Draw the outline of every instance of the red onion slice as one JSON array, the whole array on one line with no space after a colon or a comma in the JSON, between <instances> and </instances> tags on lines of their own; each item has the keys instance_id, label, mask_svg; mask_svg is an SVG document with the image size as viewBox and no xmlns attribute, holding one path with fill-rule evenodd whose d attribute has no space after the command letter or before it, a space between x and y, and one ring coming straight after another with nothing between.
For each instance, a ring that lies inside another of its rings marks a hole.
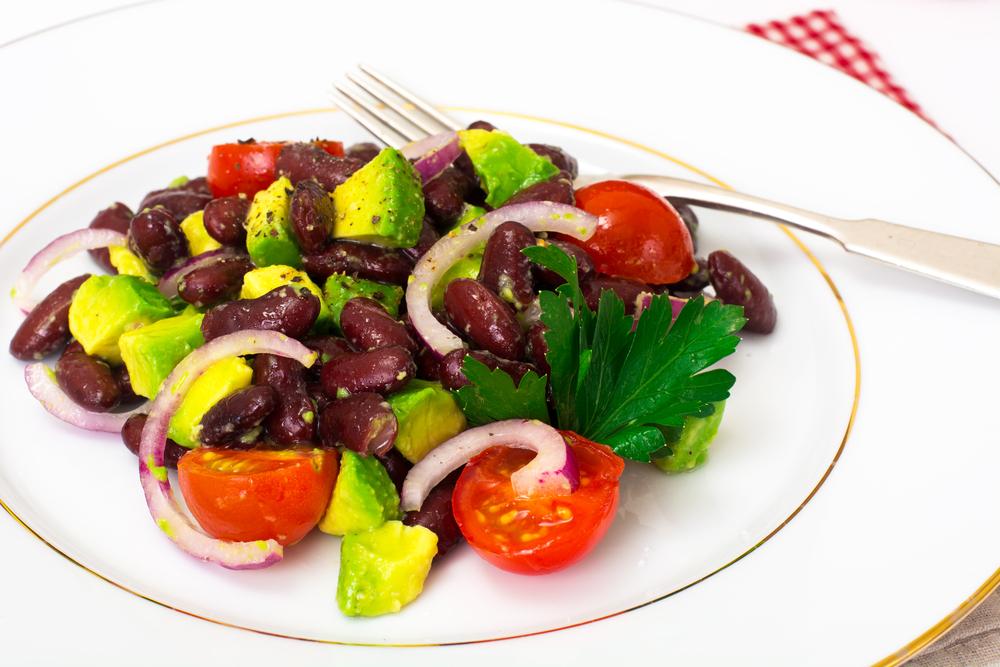
<instances>
[{"instance_id":1,"label":"red onion slice","mask_svg":"<svg viewBox=\"0 0 1000 667\"><path fill-rule=\"evenodd\" d=\"M452 141L420 158L414 165L415 170L420 174L423 183L425 184L442 173L448 167L461 155L462 150L456 134Z\"/></svg>"},{"instance_id":2,"label":"red onion slice","mask_svg":"<svg viewBox=\"0 0 1000 667\"><path fill-rule=\"evenodd\" d=\"M650 306L655 295L649 292L642 292L635 298L635 310L634 317L637 322L643 311ZM672 320L676 320L684 306L688 303L688 299L682 298L672 295L668 295L672 313Z\"/></svg>"},{"instance_id":3,"label":"red onion slice","mask_svg":"<svg viewBox=\"0 0 1000 667\"><path fill-rule=\"evenodd\" d=\"M58 385L54 372L42 363L31 363L26 366L24 372L25 380L31 394L50 414L67 423L87 430L114 433L120 432L126 420L135 413L145 411L147 404L145 403L130 411L118 413L100 413L88 411L74 402Z\"/></svg>"},{"instance_id":4,"label":"red onion slice","mask_svg":"<svg viewBox=\"0 0 1000 667\"><path fill-rule=\"evenodd\" d=\"M519 222L535 232L556 232L582 239L588 239L596 230L598 218L584 211L569 205L547 202L528 202L502 207L486 214L445 235L424 254L415 266L406 291L407 312L415 329L431 350L440 357L463 346L462 340L437 320L431 311L430 298L433 288L447 270L480 243L485 242L497 226L507 221Z\"/></svg>"},{"instance_id":5,"label":"red onion slice","mask_svg":"<svg viewBox=\"0 0 1000 667\"><path fill-rule=\"evenodd\" d=\"M207 535L194 525L180 509L173 496L164 465L164 455L169 421L193 382L212 364L223 359L250 354L267 353L294 359L309 368L315 361L317 354L299 342L277 332L261 330L245 330L219 337L192 352L179 363L165 381L152 404L140 441L139 456L139 476L152 517L164 533L182 549L194 557L233 569L250 569L266 567L279 561L283 556L283 546L273 539L244 542L221 540Z\"/></svg>"},{"instance_id":6,"label":"red onion slice","mask_svg":"<svg viewBox=\"0 0 1000 667\"><path fill-rule=\"evenodd\" d=\"M452 131L448 131L426 137L426 138L408 144L401 149L401 153L409 160L417 160L432 152L437 150L452 142L457 142L458 136L456 132Z\"/></svg>"},{"instance_id":7,"label":"red onion slice","mask_svg":"<svg viewBox=\"0 0 1000 667\"><path fill-rule=\"evenodd\" d=\"M44 274L57 264L85 250L104 248L109 246L126 244L126 236L119 232L107 229L94 229L86 228L59 236L32 257L19 276L11 292L11 296L16 306L26 314L32 310L37 303L32 297L34 287Z\"/></svg>"},{"instance_id":8,"label":"red onion slice","mask_svg":"<svg viewBox=\"0 0 1000 667\"><path fill-rule=\"evenodd\" d=\"M243 254L231 248L220 248L190 258L183 263L167 271L159 281L157 287L162 294L169 299L178 298L179 281L192 271L228 258L240 256Z\"/></svg>"},{"instance_id":9,"label":"red onion slice","mask_svg":"<svg viewBox=\"0 0 1000 667\"><path fill-rule=\"evenodd\" d=\"M499 445L531 450L538 453L530 462L511 475L511 482L516 495L524 497L540 497L568 495L579 487L579 472L572 450L559 431L537 420L512 419L493 423L470 429L440 444L410 470L403 484L401 496L401 510L406 511L418 510L432 489L451 472L467 462L471 458L490 447Z\"/></svg>"}]
</instances>

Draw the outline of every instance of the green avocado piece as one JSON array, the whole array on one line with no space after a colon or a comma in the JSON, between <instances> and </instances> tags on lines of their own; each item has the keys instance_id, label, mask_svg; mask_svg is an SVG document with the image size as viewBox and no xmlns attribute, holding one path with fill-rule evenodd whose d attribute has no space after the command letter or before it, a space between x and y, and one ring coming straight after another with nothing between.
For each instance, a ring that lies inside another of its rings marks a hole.
<instances>
[{"instance_id":1,"label":"green avocado piece","mask_svg":"<svg viewBox=\"0 0 1000 667\"><path fill-rule=\"evenodd\" d=\"M335 325L339 327L340 315L344 305L351 299L357 297L366 297L374 300L381 304L391 316L397 318L404 293L401 287L354 277L343 274L332 274L324 284L324 300L330 311Z\"/></svg>"},{"instance_id":2,"label":"green avocado piece","mask_svg":"<svg viewBox=\"0 0 1000 667\"><path fill-rule=\"evenodd\" d=\"M456 229L486 214L487 212L484 208L465 202L462 211L452 228L452 229Z\"/></svg>"},{"instance_id":3,"label":"green avocado piece","mask_svg":"<svg viewBox=\"0 0 1000 667\"><path fill-rule=\"evenodd\" d=\"M185 175L182 175L175 178L168 183L167 189L173 189L180 188L184 186L190 181L189 177Z\"/></svg>"},{"instance_id":4,"label":"green avocado piece","mask_svg":"<svg viewBox=\"0 0 1000 667\"><path fill-rule=\"evenodd\" d=\"M405 526L399 521L390 521L373 530L345 536L341 545L341 558L337 590L337 605L346 616L374 616L397 612L420 594L437 550L437 534L422 526Z\"/></svg>"},{"instance_id":5,"label":"green avocado piece","mask_svg":"<svg viewBox=\"0 0 1000 667\"><path fill-rule=\"evenodd\" d=\"M247 249L253 263L259 267L281 264L299 268L302 262L300 250L290 231L290 199L293 192L293 186L288 178L282 176L267 188L256 193L249 209L246 222L247 236Z\"/></svg>"},{"instance_id":6,"label":"green avocado piece","mask_svg":"<svg viewBox=\"0 0 1000 667\"><path fill-rule=\"evenodd\" d=\"M431 306L433 310L440 310L444 308L444 292L450 282L457 279L464 278L476 279L480 273L485 245L484 241L457 261L446 271L442 275L431 291Z\"/></svg>"},{"instance_id":7,"label":"green avocado piece","mask_svg":"<svg viewBox=\"0 0 1000 667\"><path fill-rule=\"evenodd\" d=\"M286 285L301 286L306 288L320 300L320 312L314 325L314 332L319 333L328 332L333 326L333 316L322 291L310 278L306 272L285 265L277 264L255 269L245 274L240 294L240 299L252 299L260 297L274 289Z\"/></svg>"},{"instance_id":8,"label":"green avocado piece","mask_svg":"<svg viewBox=\"0 0 1000 667\"><path fill-rule=\"evenodd\" d=\"M495 208L500 206L518 192L537 183L548 180L557 174L559 170L547 157L540 156L526 146L519 143L510 135L499 130L470 129L458 131L460 145L468 155L483 188L487 193L486 203Z\"/></svg>"},{"instance_id":9,"label":"green avocado piece","mask_svg":"<svg viewBox=\"0 0 1000 667\"><path fill-rule=\"evenodd\" d=\"M180 223L180 227L187 240L191 255L194 256L222 248L222 244L208 234L204 224L204 210L199 210L190 214Z\"/></svg>"},{"instance_id":10,"label":"green avocado piece","mask_svg":"<svg viewBox=\"0 0 1000 667\"><path fill-rule=\"evenodd\" d=\"M140 277L131 275L94 275L84 281L73 296L68 315L70 333L83 347L87 354L97 356L113 364L121 364L122 356L119 350L119 338L128 330L150 324L174 314L173 307L154 285Z\"/></svg>"},{"instance_id":11,"label":"green avocado piece","mask_svg":"<svg viewBox=\"0 0 1000 667\"><path fill-rule=\"evenodd\" d=\"M679 434L672 440L668 433L668 444L664 449L665 455L652 457L652 462L663 471L670 473L678 473L692 470L701 465L707 460L709 446L716 436L723 416L725 400L712 404L713 412L705 416L687 416Z\"/></svg>"},{"instance_id":12,"label":"green avocado piece","mask_svg":"<svg viewBox=\"0 0 1000 667\"><path fill-rule=\"evenodd\" d=\"M162 383L178 363L193 350L202 345L204 341L201 330L203 315L192 308L188 308L183 313L125 333L119 339L121 356L128 370L131 383L136 394L151 398L157 394Z\"/></svg>"},{"instance_id":13,"label":"green avocado piece","mask_svg":"<svg viewBox=\"0 0 1000 667\"><path fill-rule=\"evenodd\" d=\"M451 393L443 388L440 383L414 379L407 384L406 388L389 396L387 400L397 419L398 429L395 446L410 463L417 463L429 452L443 442L453 437L464 430L466 426L466 417Z\"/></svg>"},{"instance_id":14,"label":"green avocado piece","mask_svg":"<svg viewBox=\"0 0 1000 667\"><path fill-rule=\"evenodd\" d=\"M340 468L330 503L319 525L321 531L334 535L343 535L365 531L380 526L386 521L400 518L399 497L395 487L382 463L375 456L362 456L349 450L344 450L340 462Z\"/></svg>"},{"instance_id":15,"label":"green avocado piece","mask_svg":"<svg viewBox=\"0 0 1000 667\"><path fill-rule=\"evenodd\" d=\"M211 407L230 394L251 385L253 371L249 364L239 356L218 361L207 368L204 373L192 383L177 410L169 421L168 437L184 447L192 448L200 444L201 420Z\"/></svg>"},{"instance_id":16,"label":"green avocado piece","mask_svg":"<svg viewBox=\"0 0 1000 667\"><path fill-rule=\"evenodd\" d=\"M397 150L387 147L332 192L335 212L333 236L367 242L390 247L413 247L419 239L425 210L421 179L409 161Z\"/></svg>"},{"instance_id":17,"label":"green avocado piece","mask_svg":"<svg viewBox=\"0 0 1000 667\"><path fill-rule=\"evenodd\" d=\"M125 246L112 245L108 247L110 262L115 268L118 274L137 276L150 283L157 283L156 278L152 275L144 261Z\"/></svg>"}]
</instances>

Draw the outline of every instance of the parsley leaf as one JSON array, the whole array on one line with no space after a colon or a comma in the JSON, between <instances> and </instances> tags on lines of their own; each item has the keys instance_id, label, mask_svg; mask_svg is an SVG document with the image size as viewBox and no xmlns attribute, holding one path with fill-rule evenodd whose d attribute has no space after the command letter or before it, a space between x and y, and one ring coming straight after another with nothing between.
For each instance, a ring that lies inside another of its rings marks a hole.
<instances>
[{"instance_id":1,"label":"parsley leaf","mask_svg":"<svg viewBox=\"0 0 1000 667\"><path fill-rule=\"evenodd\" d=\"M549 417L546 399L546 379L533 372L526 373L515 388L513 378L501 369L491 370L484 364L471 356L465 356L462 370L471 383L455 391L460 406L471 424L476 425L513 418L523 418L536 419L548 423Z\"/></svg>"}]
</instances>

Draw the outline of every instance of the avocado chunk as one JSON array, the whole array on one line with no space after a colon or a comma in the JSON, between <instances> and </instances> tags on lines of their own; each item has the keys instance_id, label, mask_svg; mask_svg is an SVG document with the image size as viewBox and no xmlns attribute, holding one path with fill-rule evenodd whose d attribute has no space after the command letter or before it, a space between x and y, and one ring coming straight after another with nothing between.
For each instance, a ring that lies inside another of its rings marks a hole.
<instances>
[{"instance_id":1,"label":"avocado chunk","mask_svg":"<svg viewBox=\"0 0 1000 667\"><path fill-rule=\"evenodd\" d=\"M389 521L374 530L345 536L341 545L341 559L337 590L337 605L346 616L374 616L397 612L420 594L437 550L437 534L422 526L405 526L399 521Z\"/></svg>"},{"instance_id":2,"label":"avocado chunk","mask_svg":"<svg viewBox=\"0 0 1000 667\"><path fill-rule=\"evenodd\" d=\"M244 275L240 296L241 299L252 299L260 297L274 289L286 285L301 286L306 288L320 300L320 312L314 325L314 330L319 333L326 332L332 329L334 318L321 290L310 278L305 272L286 265L275 264L250 271Z\"/></svg>"},{"instance_id":3,"label":"avocado chunk","mask_svg":"<svg viewBox=\"0 0 1000 667\"><path fill-rule=\"evenodd\" d=\"M401 287L341 274L332 274L324 284L324 300L332 315L334 323L339 327L340 315L344 305L351 299L357 297L366 297L374 300L381 304L391 316L397 319L404 292Z\"/></svg>"},{"instance_id":4,"label":"avocado chunk","mask_svg":"<svg viewBox=\"0 0 1000 667\"><path fill-rule=\"evenodd\" d=\"M204 224L204 214L203 210L193 212L189 215L180 223L180 227L187 240L191 255L194 256L222 248L222 244L208 234Z\"/></svg>"},{"instance_id":5,"label":"avocado chunk","mask_svg":"<svg viewBox=\"0 0 1000 667\"><path fill-rule=\"evenodd\" d=\"M119 340L121 356L128 370L132 386L136 394L151 398L157 394L162 383L178 363L193 350L205 342L200 328L204 315L190 308L180 314L122 334Z\"/></svg>"},{"instance_id":6,"label":"avocado chunk","mask_svg":"<svg viewBox=\"0 0 1000 667\"><path fill-rule=\"evenodd\" d=\"M460 145L468 155L483 188L487 192L486 202L495 209L520 191L537 183L549 180L558 173L559 169L546 157L541 156L518 142L510 135L499 130L470 129L458 131Z\"/></svg>"},{"instance_id":7,"label":"avocado chunk","mask_svg":"<svg viewBox=\"0 0 1000 667\"><path fill-rule=\"evenodd\" d=\"M429 452L443 442L453 437L464 430L466 426L466 418L450 391L444 389L440 383L414 379L404 389L389 396L387 400L395 415L398 423L398 429L395 446L410 463L417 463Z\"/></svg>"},{"instance_id":8,"label":"avocado chunk","mask_svg":"<svg viewBox=\"0 0 1000 667\"><path fill-rule=\"evenodd\" d=\"M466 202L463 205L463 209L452 228L453 229L457 229L466 224L486 214L488 212L483 208Z\"/></svg>"},{"instance_id":9,"label":"avocado chunk","mask_svg":"<svg viewBox=\"0 0 1000 667\"><path fill-rule=\"evenodd\" d=\"M112 364L119 364L123 360L119 348L119 338L126 331L161 320L174 314L173 307L154 285L136 276L128 275L94 275L83 282L74 295L69 310L68 318L70 332L83 347L87 354L97 356Z\"/></svg>"},{"instance_id":10,"label":"avocado chunk","mask_svg":"<svg viewBox=\"0 0 1000 667\"><path fill-rule=\"evenodd\" d=\"M398 493L383 464L374 456L362 456L350 450L344 450L340 462L340 469L329 505L319 525L320 530L333 535L343 535L365 531L380 526L386 521L401 518Z\"/></svg>"},{"instance_id":11,"label":"avocado chunk","mask_svg":"<svg viewBox=\"0 0 1000 667\"><path fill-rule=\"evenodd\" d=\"M412 247L418 243L425 211L421 179L409 161L397 149L385 148L379 154L351 176L332 193L335 212L333 236L337 238L352 239L390 247Z\"/></svg>"},{"instance_id":12,"label":"avocado chunk","mask_svg":"<svg viewBox=\"0 0 1000 667\"><path fill-rule=\"evenodd\" d=\"M132 275L154 284L157 282L154 276L152 275L144 261L125 246L108 246L110 261L120 275Z\"/></svg>"},{"instance_id":13,"label":"avocado chunk","mask_svg":"<svg viewBox=\"0 0 1000 667\"><path fill-rule=\"evenodd\" d=\"M167 184L167 189L171 189L180 188L186 185L190 180L188 176L184 175L179 175L181 176L176 177Z\"/></svg>"},{"instance_id":14,"label":"avocado chunk","mask_svg":"<svg viewBox=\"0 0 1000 667\"><path fill-rule=\"evenodd\" d=\"M692 470L701 465L707 460L709 446L716 436L723 416L725 401L711 404L712 413L702 416L691 415L685 418L683 427L675 434L667 433L668 443L662 455L653 455L652 462L663 471L670 473L678 473Z\"/></svg>"},{"instance_id":15,"label":"avocado chunk","mask_svg":"<svg viewBox=\"0 0 1000 667\"><path fill-rule=\"evenodd\" d=\"M253 263L259 267L280 264L299 268L301 264L301 252L290 230L290 200L293 188L288 178L282 176L267 188L256 193L249 209L246 221L247 237L247 249Z\"/></svg>"},{"instance_id":16,"label":"avocado chunk","mask_svg":"<svg viewBox=\"0 0 1000 667\"><path fill-rule=\"evenodd\" d=\"M177 410L172 417L169 424L168 437L184 447L192 448L200 444L201 418L218 402L233 392L251 386L253 371L249 364L239 356L218 361L206 369L204 373L193 382Z\"/></svg>"},{"instance_id":17,"label":"avocado chunk","mask_svg":"<svg viewBox=\"0 0 1000 667\"><path fill-rule=\"evenodd\" d=\"M457 279L464 278L476 279L480 273L485 247L485 241L474 248L468 253L455 262L441 277L431 290L431 306L433 310L442 310L444 306L444 292L450 282Z\"/></svg>"}]
</instances>

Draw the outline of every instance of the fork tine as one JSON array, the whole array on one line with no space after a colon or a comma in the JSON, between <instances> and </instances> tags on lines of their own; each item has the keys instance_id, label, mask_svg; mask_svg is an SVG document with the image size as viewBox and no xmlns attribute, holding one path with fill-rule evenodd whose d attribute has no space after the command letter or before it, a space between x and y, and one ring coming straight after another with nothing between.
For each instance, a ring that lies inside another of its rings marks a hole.
<instances>
[{"instance_id":1,"label":"fork tine","mask_svg":"<svg viewBox=\"0 0 1000 667\"><path fill-rule=\"evenodd\" d=\"M446 130L458 130L462 128L461 124L439 111L429 103L379 72L364 64L358 64L359 69L405 101L436 121Z\"/></svg>"},{"instance_id":2,"label":"fork tine","mask_svg":"<svg viewBox=\"0 0 1000 667\"><path fill-rule=\"evenodd\" d=\"M438 126L428 122L397 101L386 86L366 74L364 78L349 73L345 76L357 86L373 97L386 105L413 125L428 135L435 134L444 131ZM436 123L435 119L430 119Z\"/></svg>"},{"instance_id":3,"label":"fork tine","mask_svg":"<svg viewBox=\"0 0 1000 667\"><path fill-rule=\"evenodd\" d=\"M373 116L402 136L406 138L408 142L419 140L425 136L424 132L411 124L403 117L395 118L391 112L387 113L385 109L380 109L378 105L370 101L365 97L367 93L359 93L334 83L335 88L342 94Z\"/></svg>"},{"instance_id":4,"label":"fork tine","mask_svg":"<svg viewBox=\"0 0 1000 667\"><path fill-rule=\"evenodd\" d=\"M360 108L355 108L353 99L344 94L338 88L330 93L334 100L343 111L385 144L398 149L409 143L406 137L395 131L378 116L370 113Z\"/></svg>"}]
</instances>

